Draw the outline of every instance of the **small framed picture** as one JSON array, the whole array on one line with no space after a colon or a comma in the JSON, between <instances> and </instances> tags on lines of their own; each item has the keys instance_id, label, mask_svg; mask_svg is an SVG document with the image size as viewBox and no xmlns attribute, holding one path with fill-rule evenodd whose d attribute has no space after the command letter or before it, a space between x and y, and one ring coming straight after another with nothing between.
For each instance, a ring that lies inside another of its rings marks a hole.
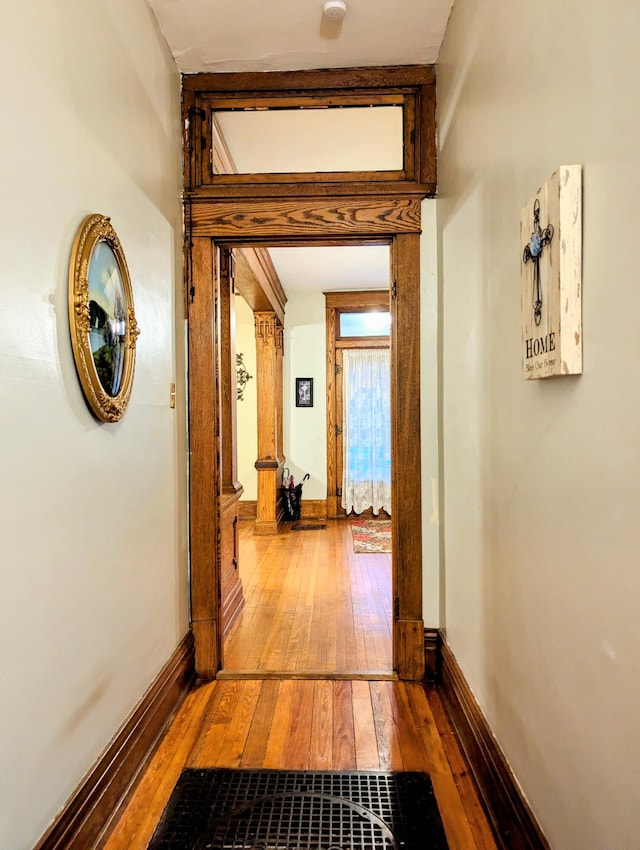
<instances>
[{"instance_id":1,"label":"small framed picture","mask_svg":"<svg viewBox=\"0 0 640 850\"><path fill-rule=\"evenodd\" d=\"M313 407L313 378L296 378L296 407Z\"/></svg>"}]
</instances>

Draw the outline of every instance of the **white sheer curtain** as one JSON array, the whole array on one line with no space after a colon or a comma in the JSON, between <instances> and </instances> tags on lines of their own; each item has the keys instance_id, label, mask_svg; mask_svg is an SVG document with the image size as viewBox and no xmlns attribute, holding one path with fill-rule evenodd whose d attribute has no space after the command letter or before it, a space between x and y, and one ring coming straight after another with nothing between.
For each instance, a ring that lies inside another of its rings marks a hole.
<instances>
[{"instance_id":1,"label":"white sheer curtain","mask_svg":"<svg viewBox=\"0 0 640 850\"><path fill-rule=\"evenodd\" d=\"M359 513L368 508L372 508L375 515L382 509L391 513L390 382L390 354L388 350L369 349L365 350L343 350L343 468L342 507L348 512L353 511Z\"/></svg>"}]
</instances>

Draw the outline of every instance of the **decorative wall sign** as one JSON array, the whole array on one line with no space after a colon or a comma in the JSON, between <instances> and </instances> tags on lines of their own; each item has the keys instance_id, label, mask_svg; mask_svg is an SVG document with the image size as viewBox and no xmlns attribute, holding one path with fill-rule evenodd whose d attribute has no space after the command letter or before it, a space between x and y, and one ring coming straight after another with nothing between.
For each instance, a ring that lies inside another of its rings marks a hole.
<instances>
[{"instance_id":1,"label":"decorative wall sign","mask_svg":"<svg viewBox=\"0 0 640 850\"><path fill-rule=\"evenodd\" d=\"M131 393L135 366L135 347L139 331L135 317L132 290L126 260L119 240L109 218L98 214L85 217L76 235L72 249L69 273L69 315L72 344L76 366L86 400L97 418L106 422L117 422L124 413Z\"/></svg>"},{"instance_id":2,"label":"decorative wall sign","mask_svg":"<svg viewBox=\"0 0 640 850\"><path fill-rule=\"evenodd\" d=\"M523 375L526 380L582 373L581 279L582 249L581 166L561 166L526 204L522 211L521 220L522 261L521 268L522 316L522 353Z\"/></svg>"}]
</instances>

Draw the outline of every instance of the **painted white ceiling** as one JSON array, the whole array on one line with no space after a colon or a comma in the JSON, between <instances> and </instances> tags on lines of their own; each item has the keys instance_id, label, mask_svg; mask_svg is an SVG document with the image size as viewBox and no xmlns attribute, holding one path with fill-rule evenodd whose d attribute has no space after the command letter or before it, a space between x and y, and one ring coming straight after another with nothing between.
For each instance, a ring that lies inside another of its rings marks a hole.
<instances>
[{"instance_id":1,"label":"painted white ceiling","mask_svg":"<svg viewBox=\"0 0 640 850\"><path fill-rule=\"evenodd\" d=\"M307 247L271 248L270 252L274 265L286 292L303 291L307 292L364 289L375 289L388 288L390 275L389 246L377 246Z\"/></svg>"},{"instance_id":2,"label":"painted white ceiling","mask_svg":"<svg viewBox=\"0 0 640 850\"><path fill-rule=\"evenodd\" d=\"M416 64L430 64L436 61L453 0L346 0L348 8L343 22L327 22L322 15L324 0L148 0L181 71L186 73L285 70Z\"/></svg>"},{"instance_id":3,"label":"painted white ceiling","mask_svg":"<svg viewBox=\"0 0 640 850\"><path fill-rule=\"evenodd\" d=\"M347 0L347 15L341 23L327 22L322 15L324 0L147 0L156 17L179 68L183 73L289 70L435 63L442 40L453 0ZM386 246L365 247L285 248L271 249L273 262L286 292L374 288L383 288L389 285L389 252ZM228 138L231 155L242 161L243 170L256 171L240 143ZM279 144L286 145L287 133L280 133Z\"/></svg>"}]
</instances>

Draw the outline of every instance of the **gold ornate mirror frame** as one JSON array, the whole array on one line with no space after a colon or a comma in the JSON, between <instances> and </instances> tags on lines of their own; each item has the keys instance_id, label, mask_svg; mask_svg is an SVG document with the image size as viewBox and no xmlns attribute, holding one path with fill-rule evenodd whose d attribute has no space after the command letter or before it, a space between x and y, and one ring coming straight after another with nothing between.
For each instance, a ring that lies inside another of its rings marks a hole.
<instances>
[{"instance_id":1,"label":"gold ornate mirror frame","mask_svg":"<svg viewBox=\"0 0 640 850\"><path fill-rule=\"evenodd\" d=\"M139 332L134 311L132 288L125 258L120 241L108 217L98 214L91 214L84 219L77 232L72 248L69 272L69 316L71 337L76 367L87 403L97 418L105 422L116 422L123 416L131 394L135 365L136 343Z\"/></svg>"}]
</instances>

